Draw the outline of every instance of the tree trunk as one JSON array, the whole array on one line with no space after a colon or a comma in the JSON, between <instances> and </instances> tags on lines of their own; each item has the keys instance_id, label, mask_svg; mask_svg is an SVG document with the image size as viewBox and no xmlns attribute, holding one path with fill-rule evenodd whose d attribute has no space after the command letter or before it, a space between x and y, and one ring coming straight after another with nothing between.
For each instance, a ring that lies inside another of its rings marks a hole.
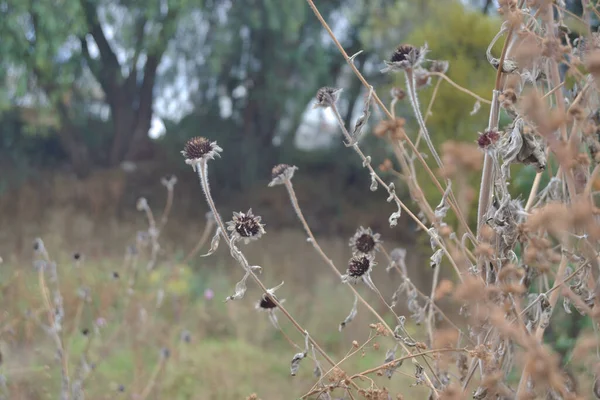
<instances>
[{"instance_id":1,"label":"tree trunk","mask_svg":"<svg viewBox=\"0 0 600 400\"><path fill-rule=\"evenodd\" d=\"M58 130L58 136L61 144L68 156L74 171L78 178L84 178L88 176L92 168L92 160L91 160L88 148L79 135L76 128L72 123L69 117L67 107L60 101L57 106L58 113L60 117L60 127Z\"/></svg>"}]
</instances>

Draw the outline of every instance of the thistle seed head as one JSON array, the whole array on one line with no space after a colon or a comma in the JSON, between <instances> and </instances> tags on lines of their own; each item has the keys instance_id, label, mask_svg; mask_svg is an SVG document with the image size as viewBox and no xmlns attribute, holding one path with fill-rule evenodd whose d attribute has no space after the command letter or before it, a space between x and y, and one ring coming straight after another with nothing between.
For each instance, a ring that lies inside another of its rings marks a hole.
<instances>
[{"instance_id":1,"label":"thistle seed head","mask_svg":"<svg viewBox=\"0 0 600 400\"><path fill-rule=\"evenodd\" d=\"M215 156L219 156L219 153L223 150L216 143L216 141L211 142L207 139L203 137L194 137L186 142L184 149L181 153L184 157L187 164L191 165L195 165L202 160L214 159Z\"/></svg>"},{"instance_id":2,"label":"thistle seed head","mask_svg":"<svg viewBox=\"0 0 600 400\"><path fill-rule=\"evenodd\" d=\"M270 187L281 184L283 184L287 181L292 180L294 173L298 168L295 166L291 166L287 164L279 164L272 168L271 182L267 185Z\"/></svg>"},{"instance_id":3,"label":"thistle seed head","mask_svg":"<svg viewBox=\"0 0 600 400\"><path fill-rule=\"evenodd\" d=\"M379 250L379 244L383 242L380 239L380 234L374 234L370 228L365 229L361 226L356 232L354 236L350 239L349 246L352 248L353 254L357 255L360 254L371 254L378 250Z\"/></svg>"},{"instance_id":4,"label":"thistle seed head","mask_svg":"<svg viewBox=\"0 0 600 400\"><path fill-rule=\"evenodd\" d=\"M498 141L500 137L499 133L495 130L486 130L485 132L478 137L477 142L480 148L485 149Z\"/></svg>"},{"instance_id":5,"label":"thistle seed head","mask_svg":"<svg viewBox=\"0 0 600 400\"><path fill-rule=\"evenodd\" d=\"M317 101L312 108L316 108L320 107L325 108L334 106L338 100L343 89L339 88L327 87L322 87L317 91L316 98Z\"/></svg>"},{"instance_id":6,"label":"thistle seed head","mask_svg":"<svg viewBox=\"0 0 600 400\"><path fill-rule=\"evenodd\" d=\"M349 276L355 278L359 278L369 272L372 266L372 258L367 255L358 255L352 257L349 262L347 271Z\"/></svg>"},{"instance_id":7,"label":"thistle seed head","mask_svg":"<svg viewBox=\"0 0 600 400\"><path fill-rule=\"evenodd\" d=\"M264 225L260 223L262 217L258 216L254 216L250 208L247 213L239 212L234 212L232 220L227 223L227 229L232 232L232 239L236 240L243 239L246 244L253 240L256 240L262 236L265 232Z\"/></svg>"},{"instance_id":8,"label":"thistle seed head","mask_svg":"<svg viewBox=\"0 0 600 400\"><path fill-rule=\"evenodd\" d=\"M355 284L361 280L371 288L375 288L370 277L370 274L372 267L377 264L373 261L373 254L356 254L349 260L346 274L341 277L343 283L353 283Z\"/></svg>"},{"instance_id":9,"label":"thistle seed head","mask_svg":"<svg viewBox=\"0 0 600 400\"><path fill-rule=\"evenodd\" d=\"M397 71L402 70L413 69L417 67L425 60L425 56L428 51L427 44L419 48L409 44L403 44L398 46L391 56L389 60L385 61L386 67L382 72Z\"/></svg>"}]
</instances>

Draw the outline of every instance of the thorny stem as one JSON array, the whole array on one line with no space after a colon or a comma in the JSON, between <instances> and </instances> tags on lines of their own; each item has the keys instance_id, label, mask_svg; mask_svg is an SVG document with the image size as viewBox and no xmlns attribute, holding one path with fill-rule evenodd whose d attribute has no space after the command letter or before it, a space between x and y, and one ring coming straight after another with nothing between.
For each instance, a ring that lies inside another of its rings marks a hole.
<instances>
[{"instance_id":1,"label":"thorny stem","mask_svg":"<svg viewBox=\"0 0 600 400\"><path fill-rule=\"evenodd\" d=\"M227 230L217 210L211 195L208 180L208 173L207 168L208 164L206 159L202 159L200 163L196 167L202 188L207 202L214 216L215 220L219 227L221 235L232 252L240 256L238 260L242 266L250 275L263 292L268 295L281 311L296 328L301 334L305 335L307 331L301 326L281 304L274 296L270 296L267 289L262 282L251 269L243 255L231 241L227 233ZM335 363L310 335L308 340L314 345L317 350L331 365L335 365Z\"/></svg>"},{"instance_id":2,"label":"thorny stem","mask_svg":"<svg viewBox=\"0 0 600 400\"><path fill-rule=\"evenodd\" d=\"M367 81L352 61L335 35L323 17L320 13L313 0L307 0L308 4L323 27L328 33L334 43L356 76L367 89L371 90L372 86ZM411 140L407 136L406 141L416 157L431 179L434 184L443 195L444 189L429 166ZM450 204L453 210L456 214L465 231L470 233L474 237L466 220L453 194L451 193L451 200ZM389 119L394 120L392 113L387 108L373 89L372 96L374 100Z\"/></svg>"},{"instance_id":3,"label":"thorny stem","mask_svg":"<svg viewBox=\"0 0 600 400\"><path fill-rule=\"evenodd\" d=\"M333 262L324 252L318 243L306 221L297 200L292 184L290 180L286 180L285 185L294 209L306 232L310 239L311 243L317 252L336 274L341 279L342 275ZM358 292L349 282L347 285L351 289L353 293L361 302L383 325L392 336L394 336L394 332L386 322ZM427 374L425 373L426 382L433 392L436 398L439 397L438 393ZM401 346L408 354L412 354L408 348L401 342L399 342Z\"/></svg>"}]
</instances>

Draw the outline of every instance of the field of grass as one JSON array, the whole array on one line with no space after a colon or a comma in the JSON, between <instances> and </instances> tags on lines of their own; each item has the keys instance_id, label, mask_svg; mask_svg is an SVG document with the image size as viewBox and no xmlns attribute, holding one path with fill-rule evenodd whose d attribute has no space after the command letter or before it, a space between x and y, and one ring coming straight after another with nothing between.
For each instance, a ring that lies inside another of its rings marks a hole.
<instances>
[{"instance_id":1,"label":"field of grass","mask_svg":"<svg viewBox=\"0 0 600 400\"><path fill-rule=\"evenodd\" d=\"M61 363L56 356L57 347L52 334L42 290L43 286L50 302L55 305L59 287L64 313L60 333L72 386L81 376L86 399L130 398L135 399L243 399L254 393L263 400L298 398L309 391L317 381L312 372L316 364L309 358L302 362L297 376L290 376L290 361L304 344L304 338L279 314L280 331L271 324L266 313L254 308L262 293L250 283L244 300L224 302L243 273L223 248L207 259L195 255L187 264L181 263L182 255L161 254L157 267L150 271L145 269L149 250L141 247L138 255L102 257L80 254L80 260L75 260L72 253L46 245L50 259L56 262L58 285L53 280L52 267L40 261L40 254L32 249L30 258L5 260L0 271L1 299L4 308L0 322L2 362L0 373L5 379L4 394L7 399L57 399L61 385ZM346 373L356 373L382 364L394 341L389 337L376 337L369 325L377 321L360 306L356 319L340 333L337 327L350 311L353 301L352 295L326 267L300 233L291 231L269 232L259 241L244 247L251 263L263 266L262 280L271 287L286 282L277 293L294 316L337 362L350 352L359 351L341 365ZM427 388L410 386L414 381L414 366L408 361L389 380L384 376L371 375L377 385L408 398L427 396ZM394 271L385 273L386 261L382 258L373 275L385 297L389 299L399 283ZM335 263L343 267L351 253L346 239L322 239L322 244ZM365 286L357 289L377 307L378 300ZM411 268L419 269L419 256L413 254L409 256ZM393 318L383 305L377 310L393 325ZM330 369L323 359L318 358L324 373ZM360 383L368 389L372 383L365 379ZM38 268L45 268L42 282ZM342 389L331 394L343 396ZM404 307L401 303L396 310L400 313ZM329 383L327 374L322 380Z\"/></svg>"}]
</instances>

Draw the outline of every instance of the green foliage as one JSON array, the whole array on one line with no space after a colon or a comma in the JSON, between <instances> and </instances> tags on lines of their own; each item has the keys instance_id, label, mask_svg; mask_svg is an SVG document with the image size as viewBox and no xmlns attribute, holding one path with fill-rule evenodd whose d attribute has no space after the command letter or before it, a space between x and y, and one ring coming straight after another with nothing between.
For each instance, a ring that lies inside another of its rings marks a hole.
<instances>
[{"instance_id":1,"label":"green foliage","mask_svg":"<svg viewBox=\"0 0 600 400\"><path fill-rule=\"evenodd\" d=\"M430 51L427 55L428 59L449 61L448 77L459 85L490 101L496 73L486 60L485 50L498 30L501 21L495 18L487 17L477 10L469 9L458 1L447 0L445 1L423 1L419 7L412 7L406 2L394 2L383 11L375 9L363 35L366 42L378 43L378 53L381 59L388 58L395 47L402 43L410 43L416 46L428 45ZM430 116L427 117L427 126L433 142L440 153L442 143L448 140L474 142L487 125L489 106L484 103L475 115L471 116L476 100L471 96L461 92L447 82L441 81ZM397 115L407 118L407 134L415 141L418 131L418 126L410 104L407 99L397 105ZM435 206L442 196L423 169L419 169L417 173L426 198ZM430 87L418 91L421 112L425 114L433 94L438 78L433 76ZM393 86L405 87L405 78L403 72L389 76ZM467 182L476 187L479 174L475 173L467 178ZM428 163L436 171L434 160L429 156ZM428 154L425 144L421 142L421 150ZM380 94L387 91L379 89Z\"/></svg>"}]
</instances>

